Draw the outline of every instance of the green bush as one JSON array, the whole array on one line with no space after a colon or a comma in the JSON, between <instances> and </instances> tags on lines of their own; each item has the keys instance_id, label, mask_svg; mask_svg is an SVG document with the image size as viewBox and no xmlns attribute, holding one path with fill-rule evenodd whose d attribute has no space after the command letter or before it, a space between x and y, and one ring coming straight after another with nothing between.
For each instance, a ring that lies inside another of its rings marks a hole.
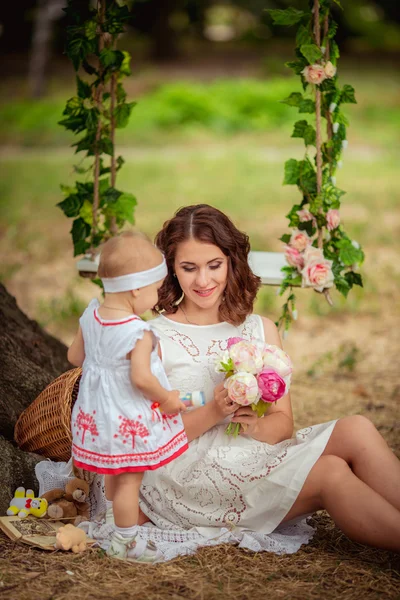
<instances>
[{"instance_id":1,"label":"green bush","mask_svg":"<svg viewBox=\"0 0 400 600\"><path fill-rule=\"evenodd\" d=\"M131 142L133 134L139 132L171 131L188 127L197 127L219 133L232 133L240 131L252 131L267 130L278 127L283 123L294 120L291 108L279 102L293 89L293 83L285 77L268 81L252 80L227 80L217 81L210 84L186 82L179 82L164 84L152 92L139 98L128 125L118 136L120 142ZM37 101L19 101L0 105L0 142L19 143L26 145L65 143L72 137L57 124L61 117L67 95L63 97L48 98Z\"/></svg>"}]
</instances>

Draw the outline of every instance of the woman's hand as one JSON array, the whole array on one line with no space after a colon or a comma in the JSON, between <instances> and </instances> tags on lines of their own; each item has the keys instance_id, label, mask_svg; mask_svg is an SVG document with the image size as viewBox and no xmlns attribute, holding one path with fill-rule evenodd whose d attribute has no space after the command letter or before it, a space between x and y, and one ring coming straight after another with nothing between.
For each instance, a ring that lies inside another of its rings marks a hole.
<instances>
[{"instance_id":1,"label":"woman's hand","mask_svg":"<svg viewBox=\"0 0 400 600\"><path fill-rule=\"evenodd\" d=\"M214 407L217 413L219 420L221 420L235 412L238 408L238 404L234 402L229 398L227 389L224 386L223 382L217 386L214 391L214 397L213 401Z\"/></svg>"},{"instance_id":2,"label":"woman's hand","mask_svg":"<svg viewBox=\"0 0 400 600\"><path fill-rule=\"evenodd\" d=\"M241 426L239 434L243 435L247 435L252 436L256 431L259 417L258 417L256 412L249 406L242 406L236 410L234 415L231 421L234 423L240 423Z\"/></svg>"}]
</instances>

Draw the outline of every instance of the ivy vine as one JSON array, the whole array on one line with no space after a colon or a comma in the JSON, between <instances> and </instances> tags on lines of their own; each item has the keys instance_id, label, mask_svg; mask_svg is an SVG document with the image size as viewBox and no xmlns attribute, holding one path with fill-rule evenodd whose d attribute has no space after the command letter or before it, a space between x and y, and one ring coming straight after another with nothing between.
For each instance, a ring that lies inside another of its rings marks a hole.
<instances>
[{"instance_id":1,"label":"ivy vine","mask_svg":"<svg viewBox=\"0 0 400 600\"><path fill-rule=\"evenodd\" d=\"M74 166L75 173L83 177L72 186L60 186L66 198L57 204L66 216L73 219L71 232L75 256L85 254L93 255L96 248L104 241L121 230L126 222L134 223L135 196L116 188L117 173L124 163L123 157L115 155L115 130L126 126L135 103L126 101L127 96L121 81L130 74L130 54L117 49L117 38L124 30L125 23L129 17L128 0L98 0L94 3L80 0L69 0L65 10L68 19L66 52L76 71L76 95L67 101L60 124L77 135L82 134L81 138L71 146L76 147L75 153L83 152L84 156L80 164ZM90 164L83 166L83 160L90 158ZM77 72L86 74L85 80Z\"/></svg>"},{"instance_id":2,"label":"ivy vine","mask_svg":"<svg viewBox=\"0 0 400 600\"><path fill-rule=\"evenodd\" d=\"M334 286L345 298L354 285L363 286L362 278L358 270L364 259L364 254L360 245L346 234L340 216L341 200L345 192L336 186L336 170L342 166L342 155L348 144L346 131L349 121L342 111L342 106L347 103L356 103L354 88L350 85L338 85L337 65L340 54L335 38L337 25L332 16L332 5L337 4L341 8L339 0L310 0L309 10L299 10L292 7L285 10L269 10L275 25L286 26L297 25L295 60L286 63L301 79L303 92L294 92L281 102L298 109L300 115L311 115L299 119L294 125L292 137L304 139L305 153L302 160L289 159L285 162L283 185L296 185L301 195L301 201L293 206L287 216L292 232L284 234L280 239L285 245L286 266L282 268L284 278L279 291L280 295L287 294L277 325L284 330L284 337L292 321L297 319L295 288L299 286L313 288L316 292L324 294L328 302L333 304L328 290Z\"/></svg>"}]
</instances>

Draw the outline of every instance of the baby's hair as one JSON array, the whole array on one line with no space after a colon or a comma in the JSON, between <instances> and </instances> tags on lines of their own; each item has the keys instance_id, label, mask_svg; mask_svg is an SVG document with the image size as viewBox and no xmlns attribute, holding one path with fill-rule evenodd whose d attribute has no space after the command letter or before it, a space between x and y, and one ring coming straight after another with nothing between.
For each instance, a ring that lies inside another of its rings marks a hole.
<instances>
[{"instance_id":1,"label":"baby's hair","mask_svg":"<svg viewBox=\"0 0 400 600\"><path fill-rule=\"evenodd\" d=\"M98 270L98 278L110 278L122 276L131 273L136 273L157 266L161 261L161 253L152 243L150 239L143 233L139 231L126 231L108 240L102 245Z\"/></svg>"}]
</instances>

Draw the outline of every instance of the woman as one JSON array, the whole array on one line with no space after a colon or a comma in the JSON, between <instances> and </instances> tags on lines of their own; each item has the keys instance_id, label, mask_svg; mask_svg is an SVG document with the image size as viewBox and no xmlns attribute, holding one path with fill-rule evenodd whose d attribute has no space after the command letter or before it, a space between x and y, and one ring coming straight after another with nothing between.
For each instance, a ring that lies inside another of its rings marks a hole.
<instances>
[{"instance_id":1,"label":"woman","mask_svg":"<svg viewBox=\"0 0 400 600\"><path fill-rule=\"evenodd\" d=\"M222 212L208 205L196 205L183 208L161 229L155 243L165 255L169 272L160 291L158 309L162 314L151 322L159 333L162 360L172 386L184 392L202 389L206 394L206 405L183 414L184 425L190 442L189 450L176 460L153 473L146 473L141 490L141 509L159 528L211 527L213 532L227 524L269 535L282 523L324 508L348 537L358 542L395 551L400 551L400 463L370 421L364 417L356 415L302 429L293 439L293 418L289 394L271 407L265 417L259 420L251 408L238 406L230 401L222 382L223 375L214 371L216 353L225 349L227 338L239 336L249 340L264 337L267 343L282 346L277 329L269 319L252 314L253 304L260 282L248 266L249 241ZM235 439L224 434L228 420L241 423L241 435Z\"/></svg>"}]
</instances>

